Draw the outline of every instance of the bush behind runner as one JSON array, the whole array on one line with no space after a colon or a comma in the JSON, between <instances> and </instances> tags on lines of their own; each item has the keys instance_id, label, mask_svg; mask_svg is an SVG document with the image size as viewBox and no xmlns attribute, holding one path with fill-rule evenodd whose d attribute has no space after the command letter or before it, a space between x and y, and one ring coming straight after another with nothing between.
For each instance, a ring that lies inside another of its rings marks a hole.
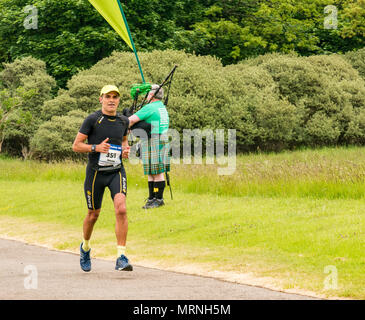
<instances>
[{"instance_id":1,"label":"bush behind runner","mask_svg":"<svg viewBox=\"0 0 365 320\"><path fill-rule=\"evenodd\" d=\"M312 147L356 144L361 145L365 140L365 83L361 75L361 62L356 62L356 57L362 58L362 49L350 56L331 55L299 57L294 54L269 54L234 65L223 67L218 59L207 56L202 57L171 50L141 53L140 57L147 82L161 83L174 64L180 65L175 75L168 108L171 119L171 127L182 133L184 129L237 129L237 147L239 151L278 151L306 146ZM31 154L35 157L50 160L59 160L73 157L71 150L72 141L85 115L99 109L98 94L101 87L106 83L114 83L121 89L121 110L131 105L130 90L132 85L141 81L133 54L124 52L115 52L109 57L104 59L88 70L82 71L67 82L67 90L61 89L55 97L39 101L37 115L32 118L40 121L35 132L29 132ZM13 78L11 74L3 72L0 77L4 91L9 86L5 80ZM5 136L5 151L21 154L20 146L16 151L13 143L10 148ZM14 71L16 65L23 62L19 60L14 63ZM59 139L63 139L65 143L58 143ZM75 110L80 112L68 114Z\"/></svg>"}]
</instances>

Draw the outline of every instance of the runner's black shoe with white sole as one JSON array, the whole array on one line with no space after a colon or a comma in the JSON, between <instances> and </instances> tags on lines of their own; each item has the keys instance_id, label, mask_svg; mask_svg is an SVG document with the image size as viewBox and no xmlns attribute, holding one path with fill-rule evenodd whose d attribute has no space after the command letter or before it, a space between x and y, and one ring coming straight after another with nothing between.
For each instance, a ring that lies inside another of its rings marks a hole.
<instances>
[{"instance_id":1,"label":"runner's black shoe with white sole","mask_svg":"<svg viewBox=\"0 0 365 320\"><path fill-rule=\"evenodd\" d=\"M116 264L115 269L119 271L133 271L133 267L129 262L128 258L124 255L122 255L116 260Z\"/></svg>"}]
</instances>

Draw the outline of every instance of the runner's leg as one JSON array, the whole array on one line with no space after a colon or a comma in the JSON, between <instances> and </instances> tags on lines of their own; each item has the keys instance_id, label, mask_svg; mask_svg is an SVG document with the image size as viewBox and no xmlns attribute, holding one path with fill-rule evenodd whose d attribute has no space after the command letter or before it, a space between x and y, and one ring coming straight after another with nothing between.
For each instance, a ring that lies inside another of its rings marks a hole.
<instances>
[{"instance_id":1,"label":"runner's leg","mask_svg":"<svg viewBox=\"0 0 365 320\"><path fill-rule=\"evenodd\" d=\"M88 212L84 220L83 225L83 234L84 240L85 240L89 241L91 237L93 230L95 224L99 216L101 209L97 209L99 210L88 210Z\"/></svg>"},{"instance_id":2,"label":"runner's leg","mask_svg":"<svg viewBox=\"0 0 365 320\"><path fill-rule=\"evenodd\" d=\"M116 219L115 230L117 241L117 246L125 246L127 237L128 227L128 223L126 205L127 183L126 174L123 166L120 171L115 174L114 175L108 186L111 192L111 196L113 200L115 211Z\"/></svg>"},{"instance_id":3,"label":"runner's leg","mask_svg":"<svg viewBox=\"0 0 365 320\"><path fill-rule=\"evenodd\" d=\"M115 230L117 241L117 246L126 246L127 235L128 231L128 222L126 208L126 197L123 193L119 193L115 195L114 199L114 203L116 219Z\"/></svg>"},{"instance_id":4,"label":"runner's leg","mask_svg":"<svg viewBox=\"0 0 365 320\"><path fill-rule=\"evenodd\" d=\"M88 212L84 220L83 225L83 232L84 240L90 240L93 229L96 222L100 214L102 201L105 188L104 182L105 178L100 174L94 170L90 169L87 169L84 187L85 196L88 208Z\"/></svg>"}]
</instances>

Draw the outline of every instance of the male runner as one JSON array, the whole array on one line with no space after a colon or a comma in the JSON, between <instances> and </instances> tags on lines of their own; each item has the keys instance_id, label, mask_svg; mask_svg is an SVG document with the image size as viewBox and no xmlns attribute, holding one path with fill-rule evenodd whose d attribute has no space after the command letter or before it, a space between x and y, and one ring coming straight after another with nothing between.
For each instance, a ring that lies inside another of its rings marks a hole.
<instances>
[{"instance_id":1,"label":"male runner","mask_svg":"<svg viewBox=\"0 0 365 320\"><path fill-rule=\"evenodd\" d=\"M128 118L116 112L120 102L120 93L117 87L112 85L106 85L101 90L99 100L101 104L101 110L94 112L85 119L77 135L73 144L73 152L89 153L84 188L88 211L83 224L83 240L80 246L80 265L82 270L86 272L91 270L90 250L90 240L94 226L100 214L103 196L105 187L109 187L114 204L116 219L115 230L117 241L117 257L115 270L132 271L133 268L125 254L128 225L126 206L126 200L127 186L126 173L123 165L122 158L128 158L130 149L128 142L127 135L129 124Z\"/></svg>"}]
</instances>

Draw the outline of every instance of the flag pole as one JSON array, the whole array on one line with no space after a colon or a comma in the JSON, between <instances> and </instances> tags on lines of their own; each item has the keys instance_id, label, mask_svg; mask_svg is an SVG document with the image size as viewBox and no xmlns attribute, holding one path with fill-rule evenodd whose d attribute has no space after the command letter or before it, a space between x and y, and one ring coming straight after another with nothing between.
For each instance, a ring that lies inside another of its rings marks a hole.
<instances>
[{"instance_id":1,"label":"flag pole","mask_svg":"<svg viewBox=\"0 0 365 320\"><path fill-rule=\"evenodd\" d=\"M145 81L142 69L137 52L132 38L128 24L122 7L120 0L117 0L121 13L123 17L124 22L129 36L133 49L138 65L141 75L143 83L145 83Z\"/></svg>"}]
</instances>

